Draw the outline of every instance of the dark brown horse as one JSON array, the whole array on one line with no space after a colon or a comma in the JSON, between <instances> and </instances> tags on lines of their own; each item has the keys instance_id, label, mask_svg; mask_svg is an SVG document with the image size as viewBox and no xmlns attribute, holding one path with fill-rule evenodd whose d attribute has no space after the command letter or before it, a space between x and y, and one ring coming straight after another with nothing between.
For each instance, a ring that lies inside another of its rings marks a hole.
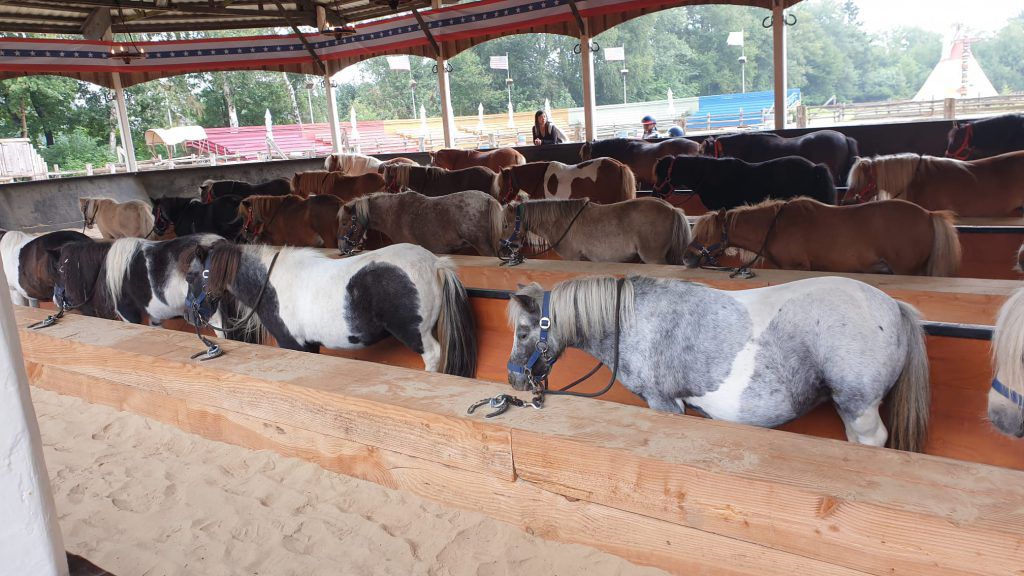
<instances>
[{"instance_id":1,"label":"dark brown horse","mask_svg":"<svg viewBox=\"0 0 1024 576\"><path fill-rule=\"evenodd\" d=\"M609 204L636 198L636 182L632 171L625 165L611 158L597 158L574 165L568 165L558 162L533 162L503 169L500 178L501 193L500 198L503 203L511 202L519 192L525 192L533 199L548 199L589 198L598 204Z\"/></svg>"},{"instance_id":2,"label":"dark brown horse","mask_svg":"<svg viewBox=\"0 0 1024 576\"><path fill-rule=\"evenodd\" d=\"M1024 150L1024 114L1007 114L969 122L955 122L947 137L948 141L946 156L960 160L971 160L989 157L1015 151Z\"/></svg>"},{"instance_id":3,"label":"dark brown horse","mask_svg":"<svg viewBox=\"0 0 1024 576\"><path fill-rule=\"evenodd\" d=\"M18 283L21 293L28 298L47 301L53 298L54 286L57 280L57 264L52 255L51 251L58 251L66 244L78 242L84 242L93 243L92 239L85 235L75 231L57 231L42 235L23 245L18 254Z\"/></svg>"},{"instance_id":4,"label":"dark brown horse","mask_svg":"<svg viewBox=\"0 0 1024 576\"><path fill-rule=\"evenodd\" d=\"M218 198L226 196L234 196L245 197L257 195L285 195L291 193L291 184L287 178L277 178L258 184L251 184L247 182L226 180L221 181L207 180L200 186L200 195L203 203L209 203Z\"/></svg>"},{"instance_id":5,"label":"dark brown horse","mask_svg":"<svg viewBox=\"0 0 1024 576\"><path fill-rule=\"evenodd\" d=\"M650 185L656 181L655 166L659 159L666 156L693 155L697 154L699 150L699 143L685 138L675 138L663 140L659 142L650 142L638 139L616 138L582 144L580 152L580 160L589 160L594 158L607 157L612 158L628 166L634 172L636 179Z\"/></svg>"},{"instance_id":6,"label":"dark brown horse","mask_svg":"<svg viewBox=\"0 0 1024 576\"><path fill-rule=\"evenodd\" d=\"M931 212L909 202L894 200L842 207L830 206L805 197L787 201L769 200L757 205L717 211L702 216L694 226L693 241L687 252L686 264L691 267L705 264L703 260L737 248L744 264L761 257L780 269L854 273L876 273L912 275L953 276L959 267L961 251L952 213L947 211Z\"/></svg>"},{"instance_id":7,"label":"dark brown horse","mask_svg":"<svg viewBox=\"0 0 1024 576\"><path fill-rule=\"evenodd\" d=\"M450 170L458 170L476 166L480 166L488 168L496 173L507 167L526 164L525 157L513 148L503 147L491 150L477 150L443 149L430 153L433 166Z\"/></svg>"},{"instance_id":8,"label":"dark brown horse","mask_svg":"<svg viewBox=\"0 0 1024 576\"><path fill-rule=\"evenodd\" d=\"M368 194L384 190L384 179L381 175L374 172L367 173L356 176L348 176L341 172L315 171L295 173L291 184L294 194L304 197L312 195L330 195L335 196L346 202Z\"/></svg>"},{"instance_id":9,"label":"dark brown horse","mask_svg":"<svg viewBox=\"0 0 1024 576\"><path fill-rule=\"evenodd\" d=\"M439 196L467 190L480 190L498 198L499 183L497 174L488 168L479 166L457 170L447 170L442 168L406 165L385 166L384 175L386 191L395 192L409 189L427 196Z\"/></svg>"},{"instance_id":10,"label":"dark brown horse","mask_svg":"<svg viewBox=\"0 0 1024 576\"><path fill-rule=\"evenodd\" d=\"M846 181L849 172L859 154L858 144L856 140L834 130L821 130L799 136L788 138L772 133L763 132L757 133L753 132L706 138L701 145L701 154L717 158L732 157L755 163L788 156L799 156L807 159L816 164L824 164L828 166L836 184L841 184Z\"/></svg>"},{"instance_id":11,"label":"dark brown horse","mask_svg":"<svg viewBox=\"0 0 1024 576\"><path fill-rule=\"evenodd\" d=\"M281 246L285 245L292 246L337 248L338 225L338 213L343 203L339 198L329 195L313 196L307 199L294 195L286 196L257 196L244 199L239 206L238 213L243 221L242 235L250 242Z\"/></svg>"}]
</instances>

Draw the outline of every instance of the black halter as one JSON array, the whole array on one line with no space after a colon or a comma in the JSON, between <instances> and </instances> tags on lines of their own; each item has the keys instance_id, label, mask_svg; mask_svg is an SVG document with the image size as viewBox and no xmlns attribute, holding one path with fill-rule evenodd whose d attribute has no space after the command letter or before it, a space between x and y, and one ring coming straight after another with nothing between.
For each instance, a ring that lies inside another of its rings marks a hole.
<instances>
[{"instance_id":1,"label":"black halter","mask_svg":"<svg viewBox=\"0 0 1024 576\"><path fill-rule=\"evenodd\" d=\"M339 246L339 250L342 256L351 256L363 251L365 242L369 231L369 227L368 218L364 220L359 218L355 212L354 212L351 218L350 226L347 232L342 238ZM357 240L353 240L355 235L360 226L362 227L362 233Z\"/></svg>"},{"instance_id":2,"label":"black halter","mask_svg":"<svg viewBox=\"0 0 1024 576\"><path fill-rule=\"evenodd\" d=\"M56 324L64 315L68 311L77 309L90 303L96 292L95 287L92 293L88 293L84 300L78 304L72 304L68 301L65 287L58 282L54 286L54 299L58 306L58 312L52 315L48 315L44 320L31 324L27 328L36 330L45 328ZM64 262L58 265L58 275L60 275L64 266ZM80 273L80 260L75 263Z\"/></svg>"}]
</instances>

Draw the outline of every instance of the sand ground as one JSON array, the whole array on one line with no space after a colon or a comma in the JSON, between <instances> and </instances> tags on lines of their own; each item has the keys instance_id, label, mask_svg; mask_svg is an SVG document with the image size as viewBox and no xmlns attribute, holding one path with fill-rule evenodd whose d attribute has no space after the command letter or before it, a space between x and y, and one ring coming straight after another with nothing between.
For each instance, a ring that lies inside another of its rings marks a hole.
<instances>
[{"instance_id":1,"label":"sand ground","mask_svg":"<svg viewBox=\"0 0 1024 576\"><path fill-rule=\"evenodd\" d=\"M585 546L549 542L481 514L459 510L353 478L336 474L304 461L207 440L140 416L34 388L32 392L42 434L46 461L67 549L120 576L203 575L299 575L519 575L600 576L665 574Z\"/></svg>"}]
</instances>

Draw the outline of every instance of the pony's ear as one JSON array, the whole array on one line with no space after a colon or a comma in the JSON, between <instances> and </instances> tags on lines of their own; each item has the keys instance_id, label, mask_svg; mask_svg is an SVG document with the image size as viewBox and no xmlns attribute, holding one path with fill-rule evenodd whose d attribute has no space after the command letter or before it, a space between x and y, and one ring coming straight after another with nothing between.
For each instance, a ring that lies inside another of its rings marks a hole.
<instances>
[{"instance_id":1,"label":"pony's ear","mask_svg":"<svg viewBox=\"0 0 1024 576\"><path fill-rule=\"evenodd\" d=\"M957 120L953 120L953 125L952 123L953 130L959 130L961 126L960 122Z\"/></svg>"},{"instance_id":2,"label":"pony's ear","mask_svg":"<svg viewBox=\"0 0 1024 576\"><path fill-rule=\"evenodd\" d=\"M519 293L516 293L511 296L525 312L531 314L539 313L539 307L535 298L531 295Z\"/></svg>"},{"instance_id":3,"label":"pony's ear","mask_svg":"<svg viewBox=\"0 0 1024 576\"><path fill-rule=\"evenodd\" d=\"M196 246L193 258L201 262L205 262L211 250L206 246L200 244Z\"/></svg>"}]
</instances>

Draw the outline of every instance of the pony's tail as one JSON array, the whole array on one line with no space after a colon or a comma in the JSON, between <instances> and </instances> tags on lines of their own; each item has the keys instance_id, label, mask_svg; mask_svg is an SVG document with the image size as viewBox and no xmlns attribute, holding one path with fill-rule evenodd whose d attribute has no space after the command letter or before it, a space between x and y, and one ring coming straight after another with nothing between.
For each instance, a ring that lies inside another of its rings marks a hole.
<instances>
[{"instance_id":1,"label":"pony's tail","mask_svg":"<svg viewBox=\"0 0 1024 576\"><path fill-rule=\"evenodd\" d=\"M673 207L674 219L670 244L666 259L669 264L679 265L683 265L686 251L692 240L692 233L686 216L684 212L681 208Z\"/></svg>"},{"instance_id":2,"label":"pony's tail","mask_svg":"<svg viewBox=\"0 0 1024 576\"><path fill-rule=\"evenodd\" d=\"M145 241L140 238L129 237L117 239L112 244L107 254L105 264L106 271L105 283L115 308L121 295L124 282L131 271L131 263Z\"/></svg>"},{"instance_id":3,"label":"pony's tail","mask_svg":"<svg viewBox=\"0 0 1024 576\"><path fill-rule=\"evenodd\" d=\"M441 346L441 358L440 371L447 374L469 377L475 376L477 365L477 345L473 314L467 292L455 272L453 263L448 258L441 258L438 263L437 272L443 295L441 309L436 325L437 337Z\"/></svg>"},{"instance_id":4,"label":"pony's tail","mask_svg":"<svg viewBox=\"0 0 1024 576\"><path fill-rule=\"evenodd\" d=\"M635 199L637 190L636 180L634 175L632 169L621 163L620 168L622 180L622 187L624 191L624 199Z\"/></svg>"},{"instance_id":5,"label":"pony's tail","mask_svg":"<svg viewBox=\"0 0 1024 576\"><path fill-rule=\"evenodd\" d=\"M933 229L933 241L931 253L926 266L926 274L930 276L953 276L957 273L961 260L961 246L958 233L954 225L955 214L950 211L936 211L931 213L931 217Z\"/></svg>"},{"instance_id":6,"label":"pony's tail","mask_svg":"<svg viewBox=\"0 0 1024 576\"><path fill-rule=\"evenodd\" d=\"M838 203L837 194L834 178L828 166L824 164L818 164L813 168L814 180L814 198L824 203L831 205L835 205Z\"/></svg>"},{"instance_id":7,"label":"pony's tail","mask_svg":"<svg viewBox=\"0 0 1024 576\"><path fill-rule=\"evenodd\" d=\"M324 170L329 171L329 172L333 171L333 164L336 157L333 153L326 156L324 164Z\"/></svg>"},{"instance_id":8,"label":"pony's tail","mask_svg":"<svg viewBox=\"0 0 1024 576\"><path fill-rule=\"evenodd\" d=\"M846 161L841 173L836 175L836 182L843 183L847 181L849 173L860 154L858 141L851 137L847 136L846 139L848 150Z\"/></svg>"},{"instance_id":9,"label":"pony's tail","mask_svg":"<svg viewBox=\"0 0 1024 576\"><path fill-rule=\"evenodd\" d=\"M516 159L516 165L524 165L528 162L523 154L516 151L517 156Z\"/></svg>"},{"instance_id":10,"label":"pony's tail","mask_svg":"<svg viewBox=\"0 0 1024 576\"><path fill-rule=\"evenodd\" d=\"M889 433L888 447L913 452L920 452L923 448L927 434L930 407L929 366L924 334L920 324L920 316L912 306L897 300L901 315L901 333L907 344L907 350L902 371L889 395L888 425Z\"/></svg>"},{"instance_id":11,"label":"pony's tail","mask_svg":"<svg viewBox=\"0 0 1024 576\"><path fill-rule=\"evenodd\" d=\"M213 324L220 327L228 327L228 330L215 330L215 334L221 338L253 344L264 344L269 341L269 336L257 313L250 314L251 309L244 304L227 291L225 291L219 303L217 310L211 319ZM242 319L246 319L245 324L238 324Z\"/></svg>"},{"instance_id":12,"label":"pony's tail","mask_svg":"<svg viewBox=\"0 0 1024 576\"><path fill-rule=\"evenodd\" d=\"M303 172L296 172L293 177L291 181L291 186L290 186L292 193L302 196L302 192Z\"/></svg>"}]
</instances>

